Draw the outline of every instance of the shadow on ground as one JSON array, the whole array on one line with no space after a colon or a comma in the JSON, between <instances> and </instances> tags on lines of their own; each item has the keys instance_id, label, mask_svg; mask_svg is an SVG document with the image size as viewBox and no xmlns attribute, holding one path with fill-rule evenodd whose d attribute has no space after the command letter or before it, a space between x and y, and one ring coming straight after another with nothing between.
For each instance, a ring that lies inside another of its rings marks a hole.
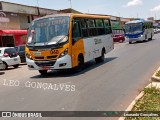
<instances>
[{"instance_id":1,"label":"shadow on ground","mask_svg":"<svg viewBox=\"0 0 160 120\"><path fill-rule=\"evenodd\" d=\"M0 76L1 75L5 74L5 72L0 72Z\"/></svg>"},{"instance_id":2,"label":"shadow on ground","mask_svg":"<svg viewBox=\"0 0 160 120\"><path fill-rule=\"evenodd\" d=\"M19 66L18 68L15 68L11 66L12 67L7 67L9 68L5 70L1 69L0 71L9 71L19 69L23 67Z\"/></svg>"},{"instance_id":3,"label":"shadow on ground","mask_svg":"<svg viewBox=\"0 0 160 120\"><path fill-rule=\"evenodd\" d=\"M74 69L61 70L57 70L49 71L47 75L45 76L39 75L41 74L31 77L31 79L35 78L33 79L38 78L45 78L60 77L68 77L77 76L85 73L98 67L102 65L112 61L118 57L112 57L110 58L106 58L104 62L102 63L97 63L96 65L95 61L87 62L85 65L84 71L83 69L81 72L77 73L72 70Z\"/></svg>"}]
</instances>

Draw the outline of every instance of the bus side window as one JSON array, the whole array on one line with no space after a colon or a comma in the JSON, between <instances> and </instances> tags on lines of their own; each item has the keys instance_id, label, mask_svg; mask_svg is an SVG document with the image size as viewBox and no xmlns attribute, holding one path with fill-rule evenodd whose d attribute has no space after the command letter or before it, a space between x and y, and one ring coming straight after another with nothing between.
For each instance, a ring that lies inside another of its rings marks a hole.
<instances>
[{"instance_id":1,"label":"bus side window","mask_svg":"<svg viewBox=\"0 0 160 120\"><path fill-rule=\"evenodd\" d=\"M96 22L96 26L98 34L99 35L104 35L105 33L105 31L102 19L96 19L95 22Z\"/></svg>"},{"instance_id":2,"label":"bus side window","mask_svg":"<svg viewBox=\"0 0 160 120\"><path fill-rule=\"evenodd\" d=\"M72 41L73 39L72 43L74 43L79 39L81 38L81 34L79 25L79 21L73 21L72 27L73 25L72 30Z\"/></svg>"},{"instance_id":3,"label":"bus side window","mask_svg":"<svg viewBox=\"0 0 160 120\"><path fill-rule=\"evenodd\" d=\"M80 25L82 33L83 38L84 37L88 37L89 35L87 26L87 22L85 21L88 19L80 19Z\"/></svg>"},{"instance_id":4,"label":"bus side window","mask_svg":"<svg viewBox=\"0 0 160 120\"><path fill-rule=\"evenodd\" d=\"M108 34L112 33L112 31L110 25L109 20L105 19L104 22L105 29L105 33Z\"/></svg>"},{"instance_id":5,"label":"bus side window","mask_svg":"<svg viewBox=\"0 0 160 120\"><path fill-rule=\"evenodd\" d=\"M97 34L97 30L95 24L95 20L93 19L89 19L87 20L88 28L89 36L96 36Z\"/></svg>"}]
</instances>

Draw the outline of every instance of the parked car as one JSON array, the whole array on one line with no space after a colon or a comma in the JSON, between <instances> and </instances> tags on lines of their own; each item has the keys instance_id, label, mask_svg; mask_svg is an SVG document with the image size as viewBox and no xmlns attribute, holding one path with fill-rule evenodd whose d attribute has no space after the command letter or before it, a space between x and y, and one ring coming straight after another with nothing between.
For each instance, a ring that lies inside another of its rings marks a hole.
<instances>
[{"instance_id":1,"label":"parked car","mask_svg":"<svg viewBox=\"0 0 160 120\"><path fill-rule=\"evenodd\" d=\"M18 68L19 65L21 61L20 62L20 58L16 51L17 50L13 47L1 47L0 50L0 57L3 63L3 69L8 69L8 66L13 66L14 68Z\"/></svg>"},{"instance_id":2,"label":"parked car","mask_svg":"<svg viewBox=\"0 0 160 120\"><path fill-rule=\"evenodd\" d=\"M22 63L26 62L25 53L25 45L19 45L21 46L17 46L15 47L17 52L18 52L18 54L20 57Z\"/></svg>"},{"instance_id":3,"label":"parked car","mask_svg":"<svg viewBox=\"0 0 160 120\"><path fill-rule=\"evenodd\" d=\"M125 41L125 39L124 35L120 34L117 34L113 35L113 41L116 42L120 42L121 43Z\"/></svg>"},{"instance_id":4,"label":"parked car","mask_svg":"<svg viewBox=\"0 0 160 120\"><path fill-rule=\"evenodd\" d=\"M154 33L157 33L157 29L154 29Z\"/></svg>"}]
</instances>

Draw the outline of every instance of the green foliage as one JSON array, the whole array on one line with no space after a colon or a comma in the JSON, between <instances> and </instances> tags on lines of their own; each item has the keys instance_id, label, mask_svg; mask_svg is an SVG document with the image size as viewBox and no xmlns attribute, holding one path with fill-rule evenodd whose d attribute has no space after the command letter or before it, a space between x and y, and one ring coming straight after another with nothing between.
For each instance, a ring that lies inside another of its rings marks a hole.
<instances>
[{"instance_id":1,"label":"green foliage","mask_svg":"<svg viewBox=\"0 0 160 120\"><path fill-rule=\"evenodd\" d=\"M157 89L154 87L150 88L145 88L144 91L144 96L136 102L136 103L132 111L160 111L160 89ZM126 120L160 120L160 118L156 117L127 117Z\"/></svg>"},{"instance_id":2,"label":"green foliage","mask_svg":"<svg viewBox=\"0 0 160 120\"><path fill-rule=\"evenodd\" d=\"M156 76L160 77L160 72L159 70L156 74Z\"/></svg>"}]
</instances>

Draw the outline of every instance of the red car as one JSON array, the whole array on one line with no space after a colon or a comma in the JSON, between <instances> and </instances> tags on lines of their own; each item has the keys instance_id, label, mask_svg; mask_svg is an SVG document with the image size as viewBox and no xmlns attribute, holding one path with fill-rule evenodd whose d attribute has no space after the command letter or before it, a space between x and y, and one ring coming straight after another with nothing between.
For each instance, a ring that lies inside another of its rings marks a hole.
<instances>
[{"instance_id":1,"label":"red car","mask_svg":"<svg viewBox=\"0 0 160 120\"><path fill-rule=\"evenodd\" d=\"M121 43L125 41L125 38L123 34L115 34L117 35L113 35L113 41L116 42L120 42Z\"/></svg>"}]
</instances>

